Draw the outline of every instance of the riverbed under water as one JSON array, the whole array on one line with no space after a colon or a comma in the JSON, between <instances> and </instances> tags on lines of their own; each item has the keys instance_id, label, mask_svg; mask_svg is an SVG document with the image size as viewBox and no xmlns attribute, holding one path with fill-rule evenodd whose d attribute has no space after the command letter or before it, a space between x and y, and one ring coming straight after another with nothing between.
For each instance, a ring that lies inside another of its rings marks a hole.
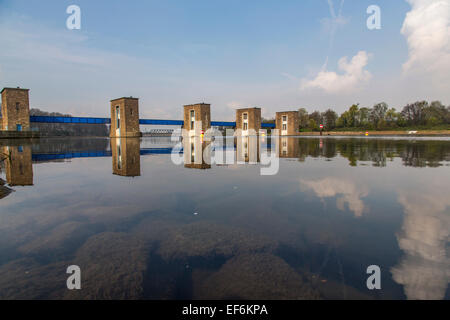
<instances>
[{"instance_id":1,"label":"riverbed under water","mask_svg":"<svg viewBox=\"0 0 450 320\"><path fill-rule=\"evenodd\" d=\"M262 176L260 158L255 163L227 164L178 165L173 163L170 152L175 143L169 138L152 137L130 142L105 139L42 139L33 143L24 141L0 141L0 150L7 157L0 163L0 299L450 299L448 285L450 278L450 140L445 138L287 138L280 144L278 173ZM66 268L75 264L81 268L81 290L68 290ZM381 270L381 290L369 290L366 285L367 267L377 265ZM243 150L236 147L235 155Z\"/></svg>"}]
</instances>

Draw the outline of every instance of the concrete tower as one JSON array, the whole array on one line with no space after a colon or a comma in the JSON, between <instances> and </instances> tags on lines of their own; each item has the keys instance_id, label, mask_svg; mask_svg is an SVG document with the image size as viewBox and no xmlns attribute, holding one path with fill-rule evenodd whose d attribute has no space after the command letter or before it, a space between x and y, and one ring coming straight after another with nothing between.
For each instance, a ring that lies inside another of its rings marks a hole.
<instances>
[{"instance_id":1,"label":"concrete tower","mask_svg":"<svg viewBox=\"0 0 450 320\"><path fill-rule=\"evenodd\" d=\"M194 135L199 136L202 130L204 134L211 126L210 104L200 103L201 104L185 105L184 108L184 129L188 131L190 136Z\"/></svg>"},{"instance_id":2,"label":"concrete tower","mask_svg":"<svg viewBox=\"0 0 450 320\"><path fill-rule=\"evenodd\" d=\"M117 99L111 100L111 121L110 136L111 138L128 137L139 137L142 135L140 131L139 124L139 102L138 98L128 97L124 97Z\"/></svg>"},{"instance_id":3,"label":"concrete tower","mask_svg":"<svg viewBox=\"0 0 450 320\"><path fill-rule=\"evenodd\" d=\"M2 104L1 108L2 114L1 129L7 131L30 131L30 122L29 99L29 89L15 88L5 88L1 91L2 99Z\"/></svg>"},{"instance_id":4,"label":"concrete tower","mask_svg":"<svg viewBox=\"0 0 450 320\"><path fill-rule=\"evenodd\" d=\"M241 132L242 135L258 135L261 128L261 108L246 108L244 109L236 109L236 129L237 133Z\"/></svg>"},{"instance_id":5,"label":"concrete tower","mask_svg":"<svg viewBox=\"0 0 450 320\"><path fill-rule=\"evenodd\" d=\"M297 111L288 111L286 112L277 112L276 115L276 129L278 129L281 136L290 135L297 135L299 132L299 115Z\"/></svg>"}]
</instances>

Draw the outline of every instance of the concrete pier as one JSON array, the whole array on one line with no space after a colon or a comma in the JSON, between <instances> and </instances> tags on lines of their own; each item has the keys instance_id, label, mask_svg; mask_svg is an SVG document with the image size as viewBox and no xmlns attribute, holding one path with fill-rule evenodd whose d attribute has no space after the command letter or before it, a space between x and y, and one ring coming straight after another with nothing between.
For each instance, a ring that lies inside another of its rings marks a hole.
<instances>
[{"instance_id":1,"label":"concrete pier","mask_svg":"<svg viewBox=\"0 0 450 320\"><path fill-rule=\"evenodd\" d=\"M236 109L236 129L237 135L258 135L261 128L261 108L246 108L244 109Z\"/></svg>"},{"instance_id":2,"label":"concrete pier","mask_svg":"<svg viewBox=\"0 0 450 320\"><path fill-rule=\"evenodd\" d=\"M111 138L132 137L141 137L142 133L140 132L139 123L139 102L138 98L128 97L123 97L117 99L111 100L111 119L110 136Z\"/></svg>"},{"instance_id":3,"label":"concrete pier","mask_svg":"<svg viewBox=\"0 0 450 320\"><path fill-rule=\"evenodd\" d=\"M1 103L2 101L1 109L0 132L0 139L25 138L39 138L40 133L31 131L30 122L29 95L29 89L17 87L18 88L3 88L1 92Z\"/></svg>"},{"instance_id":4,"label":"concrete pier","mask_svg":"<svg viewBox=\"0 0 450 320\"><path fill-rule=\"evenodd\" d=\"M298 111L286 111L284 112L277 112L276 115L276 127L279 131L281 136L289 136L298 135L299 131L299 116Z\"/></svg>"},{"instance_id":5,"label":"concrete pier","mask_svg":"<svg viewBox=\"0 0 450 320\"><path fill-rule=\"evenodd\" d=\"M211 126L211 121L210 104L200 103L199 104L187 105L184 106L184 129L188 132L190 136L199 136L207 131Z\"/></svg>"}]
</instances>

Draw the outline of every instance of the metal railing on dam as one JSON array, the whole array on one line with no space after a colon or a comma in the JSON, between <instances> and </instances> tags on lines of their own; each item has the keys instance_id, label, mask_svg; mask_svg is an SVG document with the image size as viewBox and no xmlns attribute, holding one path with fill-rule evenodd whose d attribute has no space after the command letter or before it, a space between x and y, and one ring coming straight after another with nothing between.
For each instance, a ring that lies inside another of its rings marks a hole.
<instances>
[{"instance_id":1,"label":"metal railing on dam","mask_svg":"<svg viewBox=\"0 0 450 320\"><path fill-rule=\"evenodd\" d=\"M111 118L85 117L73 117L51 116L30 116L30 122L35 123L64 123L71 124L69 123L78 124L111 124ZM140 119L138 124L145 125L165 125L182 126L185 122L182 120L174 120L152 119ZM236 122L216 121L211 121L211 126L230 127L236 127ZM269 129L270 128L275 128L275 124L271 123L262 123L261 128Z\"/></svg>"}]
</instances>

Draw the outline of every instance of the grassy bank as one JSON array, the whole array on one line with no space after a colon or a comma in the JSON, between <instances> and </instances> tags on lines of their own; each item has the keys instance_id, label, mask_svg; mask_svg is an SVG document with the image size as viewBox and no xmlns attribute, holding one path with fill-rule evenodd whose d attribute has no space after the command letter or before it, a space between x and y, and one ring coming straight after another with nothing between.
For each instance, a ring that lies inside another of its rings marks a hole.
<instances>
[{"instance_id":1,"label":"grassy bank","mask_svg":"<svg viewBox=\"0 0 450 320\"><path fill-rule=\"evenodd\" d=\"M381 131L371 130L367 131L369 136L450 136L450 130L420 130L416 129L406 130L385 130ZM366 136L366 131L323 131L323 136ZM320 132L300 132L300 136L320 136Z\"/></svg>"}]
</instances>

